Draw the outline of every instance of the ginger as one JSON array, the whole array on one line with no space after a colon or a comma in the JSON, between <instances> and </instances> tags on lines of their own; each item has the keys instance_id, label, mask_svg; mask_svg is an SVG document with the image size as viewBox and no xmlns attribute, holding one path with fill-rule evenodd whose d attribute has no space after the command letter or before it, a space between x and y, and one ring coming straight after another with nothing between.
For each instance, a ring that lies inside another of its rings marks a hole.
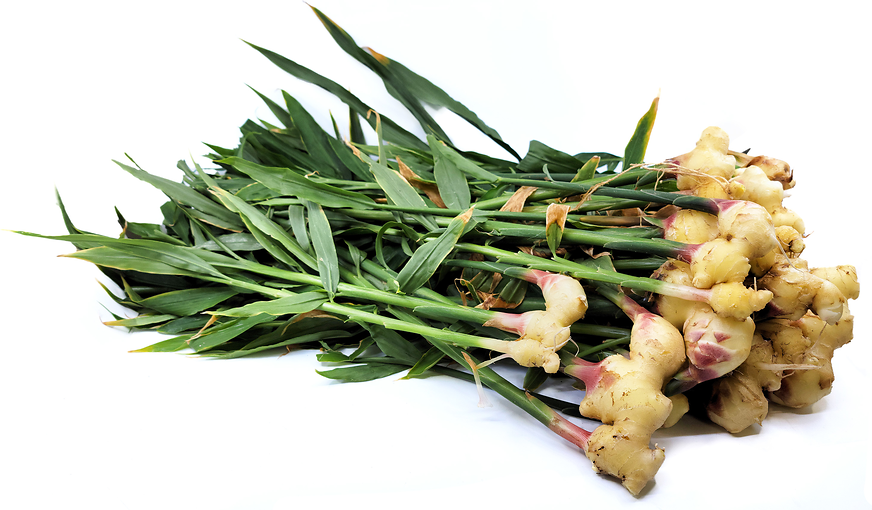
<instances>
[{"instance_id":1,"label":"ginger","mask_svg":"<svg viewBox=\"0 0 872 510\"><path fill-rule=\"evenodd\" d=\"M713 381L712 394L706 408L708 417L729 432L738 433L755 424L761 424L768 414L768 400L764 392L777 390L781 384L781 371L770 370L776 360L772 344L759 334L755 334L748 358L738 368L728 375Z\"/></svg>"},{"instance_id":2,"label":"ginger","mask_svg":"<svg viewBox=\"0 0 872 510\"><path fill-rule=\"evenodd\" d=\"M840 265L835 267L815 268L809 270L812 274L832 283L840 290L846 299L858 299L860 290L857 273L855 267L851 265Z\"/></svg>"},{"instance_id":3,"label":"ginger","mask_svg":"<svg viewBox=\"0 0 872 510\"><path fill-rule=\"evenodd\" d=\"M692 278L691 282L694 287L705 289L709 288L718 283L744 281L751 269L749 258L747 254L751 249L747 242L740 239L727 240L722 238L718 238L701 245L696 250L690 263L690 270Z\"/></svg>"},{"instance_id":4,"label":"ginger","mask_svg":"<svg viewBox=\"0 0 872 510\"><path fill-rule=\"evenodd\" d=\"M780 206L769 212L775 227L783 226L787 226L791 227L801 235L805 235L805 225L803 219L794 211Z\"/></svg>"},{"instance_id":5,"label":"ginger","mask_svg":"<svg viewBox=\"0 0 872 510\"><path fill-rule=\"evenodd\" d=\"M724 181L733 177L736 165L736 160L734 156L728 154L729 142L729 136L720 128L712 126L705 129L695 147L692 151L673 159L674 163L684 168L699 172L699 176L693 172L680 172L677 178L677 185L680 190L694 190L694 195L715 198L728 198L722 186L716 181L719 179ZM707 190L696 190L702 186L706 186Z\"/></svg>"},{"instance_id":6,"label":"ginger","mask_svg":"<svg viewBox=\"0 0 872 510\"><path fill-rule=\"evenodd\" d=\"M788 407L799 408L810 406L831 392L834 376L831 360L835 350L851 341L853 337L853 318L846 304L839 321L833 324L828 324L818 316L808 313L796 322L796 327L806 340L808 347L800 353L791 353L790 362L794 364L818 367L795 370L785 376L779 388L769 393L769 400Z\"/></svg>"},{"instance_id":7,"label":"ginger","mask_svg":"<svg viewBox=\"0 0 872 510\"><path fill-rule=\"evenodd\" d=\"M520 335L519 340L508 342L499 342L493 345L493 349L506 354L521 366L530 367L542 367L546 373L556 373L561 365L558 352L570 339L570 326L585 315L588 305L587 299L581 284L572 277L535 270L529 270L524 275L524 279L540 286L547 309L531 311L520 314L500 313L494 318L485 322L484 326L494 327Z\"/></svg>"},{"instance_id":8,"label":"ginger","mask_svg":"<svg viewBox=\"0 0 872 510\"><path fill-rule=\"evenodd\" d=\"M846 298L835 284L818 276L804 268L805 262L800 259L789 259L779 255L776 262L767 274L758 280L758 286L773 292L773 297L766 307L767 316L797 320L809 309L830 324L835 324L840 318Z\"/></svg>"},{"instance_id":9,"label":"ginger","mask_svg":"<svg viewBox=\"0 0 872 510\"><path fill-rule=\"evenodd\" d=\"M578 410L583 416L603 422L590 436L586 453L596 471L616 476L632 494L637 495L654 476L665 458L665 453L660 447L649 448L651 436L670 416L674 403L661 392L664 382L680 368L685 358L683 338L676 328L660 316L646 312L635 313L631 337L629 359L617 354L610 356L599 363L582 362L565 368L566 374L581 378L587 390Z\"/></svg>"},{"instance_id":10,"label":"ginger","mask_svg":"<svg viewBox=\"0 0 872 510\"><path fill-rule=\"evenodd\" d=\"M803 236L797 230L790 226L782 225L775 228L776 236L783 252L790 258L796 258L804 251L805 247ZM774 263L775 253L772 251L773 262L770 266Z\"/></svg>"},{"instance_id":11,"label":"ginger","mask_svg":"<svg viewBox=\"0 0 872 510\"><path fill-rule=\"evenodd\" d=\"M764 308L773 295L769 290L757 290L745 287L743 283L735 282L715 284L711 286L707 304L718 316L745 319L755 312ZM676 327L682 327L688 317L701 307L706 307L706 303L691 301L674 296L658 295L656 303L656 311ZM671 258L654 273L653 277L665 282L680 285L692 285L692 278L689 264Z\"/></svg>"},{"instance_id":12,"label":"ginger","mask_svg":"<svg viewBox=\"0 0 872 510\"><path fill-rule=\"evenodd\" d=\"M700 307L686 320L683 330L689 364L686 369L676 375L676 379L693 384L717 378L730 372L744 362L750 353L755 327L753 320L749 318L742 320L720 317L709 308Z\"/></svg>"},{"instance_id":13,"label":"ginger","mask_svg":"<svg viewBox=\"0 0 872 510\"><path fill-rule=\"evenodd\" d=\"M783 186L778 182L772 181L758 166L751 166L737 170L737 174L729 183L730 196L736 199L754 202L762 206L771 213L777 206L781 206L784 195Z\"/></svg>"},{"instance_id":14,"label":"ginger","mask_svg":"<svg viewBox=\"0 0 872 510\"><path fill-rule=\"evenodd\" d=\"M709 304L713 311L723 318L745 319L755 312L764 308L772 298L772 293L767 290L755 290L737 282L716 284L712 286Z\"/></svg>"},{"instance_id":15,"label":"ginger","mask_svg":"<svg viewBox=\"0 0 872 510\"><path fill-rule=\"evenodd\" d=\"M665 221L663 238L670 240L692 244L700 244L715 239L718 235L718 223L717 218L713 215L708 213L687 209L682 209L671 216Z\"/></svg>"},{"instance_id":16,"label":"ginger","mask_svg":"<svg viewBox=\"0 0 872 510\"><path fill-rule=\"evenodd\" d=\"M779 182L784 190L790 189L795 186L795 181L793 178L793 172L788 163L781 160L764 156L757 156L749 160L746 166L755 166L761 169L771 181Z\"/></svg>"},{"instance_id":17,"label":"ginger","mask_svg":"<svg viewBox=\"0 0 872 510\"><path fill-rule=\"evenodd\" d=\"M672 402L672 410L661 428L668 428L674 426L683 416L689 412L690 406L688 398L684 394L680 393L669 396L669 398Z\"/></svg>"},{"instance_id":18,"label":"ginger","mask_svg":"<svg viewBox=\"0 0 872 510\"><path fill-rule=\"evenodd\" d=\"M763 206L753 202L741 200L729 200L721 203L718 219L718 226L720 237L730 241L736 239L745 241L747 244L743 246L744 254L749 258L756 258L764 255L777 247L777 241L771 216Z\"/></svg>"}]
</instances>

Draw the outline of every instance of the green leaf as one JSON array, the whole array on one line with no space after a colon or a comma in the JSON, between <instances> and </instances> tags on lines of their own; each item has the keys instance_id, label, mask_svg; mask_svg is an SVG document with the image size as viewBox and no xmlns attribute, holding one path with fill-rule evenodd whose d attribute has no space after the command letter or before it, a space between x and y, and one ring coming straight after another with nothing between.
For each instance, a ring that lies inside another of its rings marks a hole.
<instances>
[{"instance_id":1,"label":"green leaf","mask_svg":"<svg viewBox=\"0 0 872 510\"><path fill-rule=\"evenodd\" d=\"M297 100L282 90L283 97L294 124L300 131L306 150L318 165L315 169L325 175L346 179L351 177L350 171L341 164L328 141L328 135Z\"/></svg>"},{"instance_id":2,"label":"green leaf","mask_svg":"<svg viewBox=\"0 0 872 510\"><path fill-rule=\"evenodd\" d=\"M230 250L234 251L256 251L264 248L251 233L233 233L218 236L213 239L206 240L201 244L195 245L195 248L213 251L222 251L225 247Z\"/></svg>"},{"instance_id":3,"label":"green leaf","mask_svg":"<svg viewBox=\"0 0 872 510\"><path fill-rule=\"evenodd\" d=\"M196 316L182 317L170 321L157 327L156 330L161 333L175 335L188 331L197 331L207 324L209 317L205 315L198 315Z\"/></svg>"},{"instance_id":4,"label":"green leaf","mask_svg":"<svg viewBox=\"0 0 872 510\"><path fill-rule=\"evenodd\" d=\"M318 374L331 379L340 380L347 382L365 382L379 379L393 375L407 369L407 366L399 365L376 363L369 363L323 371L317 371Z\"/></svg>"},{"instance_id":5,"label":"green leaf","mask_svg":"<svg viewBox=\"0 0 872 510\"><path fill-rule=\"evenodd\" d=\"M305 210L302 206L296 205L288 205L289 219L291 229L299 245L308 252L310 249L309 239L307 231L305 214Z\"/></svg>"},{"instance_id":6,"label":"green leaf","mask_svg":"<svg viewBox=\"0 0 872 510\"><path fill-rule=\"evenodd\" d=\"M365 144L366 142L365 136L362 130L360 120L360 116L353 108L349 107L349 128L350 140L352 144Z\"/></svg>"},{"instance_id":7,"label":"green leaf","mask_svg":"<svg viewBox=\"0 0 872 510\"><path fill-rule=\"evenodd\" d=\"M346 190L309 179L288 168L267 167L256 163L235 157L231 157L216 161L216 163L228 165L283 195L299 197L318 203L326 207L370 209L374 208L374 201L361 193Z\"/></svg>"},{"instance_id":8,"label":"green leaf","mask_svg":"<svg viewBox=\"0 0 872 510\"><path fill-rule=\"evenodd\" d=\"M220 188L211 188L223 203L231 210L241 215L252 232L257 237L257 230L276 241L292 255L313 269L317 269L317 265L309 254L280 226L267 217L255 207L251 205ZM270 249L266 244L265 248Z\"/></svg>"},{"instance_id":9,"label":"green leaf","mask_svg":"<svg viewBox=\"0 0 872 510\"><path fill-rule=\"evenodd\" d=\"M298 314L313 311L328 300L322 292L306 292L276 299L253 302L240 307L224 310L207 312L212 315L238 317L248 317L263 314L278 316L289 314Z\"/></svg>"},{"instance_id":10,"label":"green leaf","mask_svg":"<svg viewBox=\"0 0 872 510\"><path fill-rule=\"evenodd\" d=\"M122 227L124 237L131 239L150 239L177 245L185 247L185 243L179 239L171 236L164 233L159 224L143 223L128 222L117 208L115 210L119 225Z\"/></svg>"},{"instance_id":11,"label":"green leaf","mask_svg":"<svg viewBox=\"0 0 872 510\"><path fill-rule=\"evenodd\" d=\"M649 109L640 119L634 132L624 151L623 169L625 170L634 165L643 163L647 147L654 124L659 103L659 96L653 100Z\"/></svg>"},{"instance_id":12,"label":"green leaf","mask_svg":"<svg viewBox=\"0 0 872 510\"><path fill-rule=\"evenodd\" d=\"M471 195L469 186L463 173L452 160L442 155L441 153L434 150L435 161L434 174L439 194L448 209L456 209L465 210L469 208L471 199ZM441 145L441 142L437 141L432 137L428 137L429 142Z\"/></svg>"},{"instance_id":13,"label":"green leaf","mask_svg":"<svg viewBox=\"0 0 872 510\"><path fill-rule=\"evenodd\" d=\"M360 323L368 331L378 347L383 353L389 357L404 361L414 365L421 356L422 352L405 338L395 331L389 330L383 326Z\"/></svg>"},{"instance_id":14,"label":"green leaf","mask_svg":"<svg viewBox=\"0 0 872 510\"><path fill-rule=\"evenodd\" d=\"M595 176L597 167L598 167L601 160L600 156L593 156L582 166L571 180L571 182L577 182L591 179Z\"/></svg>"},{"instance_id":15,"label":"green leaf","mask_svg":"<svg viewBox=\"0 0 872 510\"><path fill-rule=\"evenodd\" d=\"M550 171L557 173L575 173L585 165L583 161L561 151L552 148L536 140L531 140L529 147L528 152L518 165L517 169L522 172L542 172L543 166L547 164Z\"/></svg>"},{"instance_id":16,"label":"green leaf","mask_svg":"<svg viewBox=\"0 0 872 510\"><path fill-rule=\"evenodd\" d=\"M272 344L232 351L222 352L210 351L203 353L204 356L217 359L231 359L246 356L264 351L292 345L297 345L317 342L325 339L348 338L353 334L343 330L327 330L315 333L300 335Z\"/></svg>"},{"instance_id":17,"label":"green leaf","mask_svg":"<svg viewBox=\"0 0 872 510\"><path fill-rule=\"evenodd\" d=\"M320 278L331 302L335 295L339 281L339 263L331 227L321 205L308 201L306 203L309 221L309 233L317 260L317 266Z\"/></svg>"},{"instance_id":18,"label":"green leaf","mask_svg":"<svg viewBox=\"0 0 872 510\"><path fill-rule=\"evenodd\" d=\"M437 364L446 356L442 351L435 347L431 347L415 364L403 378L404 379L410 379L420 377Z\"/></svg>"},{"instance_id":19,"label":"green leaf","mask_svg":"<svg viewBox=\"0 0 872 510\"><path fill-rule=\"evenodd\" d=\"M427 204L414 188L396 171L375 161L367 161L374 176L377 182L393 204L405 207L427 209ZM437 230L438 226L431 216L425 215L412 215L416 218L429 230Z\"/></svg>"},{"instance_id":20,"label":"green leaf","mask_svg":"<svg viewBox=\"0 0 872 510\"><path fill-rule=\"evenodd\" d=\"M109 326L116 327L123 327L134 328L162 323L178 318L174 315L141 315L133 318L113 320L114 321L106 321L102 324Z\"/></svg>"},{"instance_id":21,"label":"green leaf","mask_svg":"<svg viewBox=\"0 0 872 510\"><path fill-rule=\"evenodd\" d=\"M188 186L157 176L136 168L131 167L122 163L115 161L120 167L135 177L152 185L163 192L174 201L180 204L191 207L202 213L201 218L209 223L224 229L238 232L244 230L243 226L237 217L225 208L199 193Z\"/></svg>"},{"instance_id":22,"label":"green leaf","mask_svg":"<svg viewBox=\"0 0 872 510\"><path fill-rule=\"evenodd\" d=\"M385 70L389 73L392 78L391 82L396 86L403 86L408 95L435 108L443 107L456 114L481 131L517 159L522 159L507 143L503 141L497 131L486 124L473 112L465 106L452 98L443 90L425 78L417 74L398 62L392 60L387 57L376 52L370 48L365 48Z\"/></svg>"},{"instance_id":23,"label":"green leaf","mask_svg":"<svg viewBox=\"0 0 872 510\"><path fill-rule=\"evenodd\" d=\"M416 118L425 132L434 134L447 141L448 137L424 107L422 103L412 95L403 82L399 80L390 72L370 53L356 44L349 34L316 8L311 7L335 41L344 51L369 68L382 79L386 89L391 95L407 108L412 115Z\"/></svg>"},{"instance_id":24,"label":"green leaf","mask_svg":"<svg viewBox=\"0 0 872 510\"><path fill-rule=\"evenodd\" d=\"M259 314L250 316L234 319L225 323L209 327L199 336L190 340L188 346L196 352L200 352L205 351L232 340L242 334L261 323L273 320L273 316L269 314Z\"/></svg>"},{"instance_id":25,"label":"green leaf","mask_svg":"<svg viewBox=\"0 0 872 510\"><path fill-rule=\"evenodd\" d=\"M435 158L434 163L438 163L440 159L444 160L447 164L452 164L460 171L474 179L495 182L500 178L498 176L482 168L470 160L466 158L444 143L436 138L432 135L428 135L427 139Z\"/></svg>"},{"instance_id":26,"label":"green leaf","mask_svg":"<svg viewBox=\"0 0 872 510\"><path fill-rule=\"evenodd\" d=\"M535 391L549 378L549 374L544 371L541 367L530 367L526 372L523 383L523 388L527 391Z\"/></svg>"},{"instance_id":27,"label":"green leaf","mask_svg":"<svg viewBox=\"0 0 872 510\"><path fill-rule=\"evenodd\" d=\"M302 80L320 87L336 96L339 100L348 105L350 109L360 116L366 118L368 112L374 110L351 93L344 87L333 81L311 70L269 50L247 43L284 71ZM386 117L382 117L385 140L406 147L413 147L423 151L428 147L417 137ZM371 126L375 129L375 117L368 119Z\"/></svg>"},{"instance_id":28,"label":"green leaf","mask_svg":"<svg viewBox=\"0 0 872 510\"><path fill-rule=\"evenodd\" d=\"M443 261L453 250L463 231L472 215L473 210L471 209L465 213L453 219L444 232L437 238L427 242L416 250L397 276L401 291L407 294L412 294L429 280L438 269Z\"/></svg>"},{"instance_id":29,"label":"green leaf","mask_svg":"<svg viewBox=\"0 0 872 510\"><path fill-rule=\"evenodd\" d=\"M187 341L194 335L188 334L175 337L167 340L161 341L139 349L130 351L133 353L156 352L176 352L188 347Z\"/></svg>"},{"instance_id":30,"label":"green leaf","mask_svg":"<svg viewBox=\"0 0 872 510\"><path fill-rule=\"evenodd\" d=\"M195 314L212 307L239 293L230 287L196 287L194 288L171 291L146 298L138 301L139 304L162 313L178 316L186 316Z\"/></svg>"},{"instance_id":31,"label":"green leaf","mask_svg":"<svg viewBox=\"0 0 872 510\"><path fill-rule=\"evenodd\" d=\"M123 270L129 270L152 274L188 276L198 276L202 271L192 271L181 268L177 265L169 264L160 260L156 260L144 254L138 254L106 246L99 246L78 251L70 254L62 255L64 257L75 258L88 261L99 266Z\"/></svg>"}]
</instances>

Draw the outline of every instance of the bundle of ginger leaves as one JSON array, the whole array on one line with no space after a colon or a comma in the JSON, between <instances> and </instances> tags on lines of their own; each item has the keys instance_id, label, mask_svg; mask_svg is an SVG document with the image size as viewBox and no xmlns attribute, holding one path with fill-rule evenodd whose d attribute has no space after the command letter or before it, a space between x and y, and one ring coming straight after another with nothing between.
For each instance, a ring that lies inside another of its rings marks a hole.
<instances>
[{"instance_id":1,"label":"bundle of ginger leaves","mask_svg":"<svg viewBox=\"0 0 872 510\"><path fill-rule=\"evenodd\" d=\"M327 90L348 106L351 122L346 134L336 125L326 132L295 98L283 92L282 104L260 95L279 123L246 121L237 148L211 146L212 169L180 162L181 183L153 175L129 161L118 166L166 194L162 224L134 223L117 214L124 235L114 238L78 230L60 203L69 234L44 237L71 242L78 250L67 256L95 263L125 294L113 299L138 315L109 321L108 325L161 332L169 337L139 352L191 352L202 357L231 358L303 347L318 349L324 377L353 383L402 374L409 379L436 372L466 379L496 392L584 451L596 471L618 478L632 494L639 494L664 462L664 450L649 443L655 430L673 425L692 408L734 434L764 420L770 402L796 408L808 407L831 391L833 351L851 340L853 319L846 303L860 294L854 267L810 268L802 257L805 229L801 217L782 206L783 193L794 186L792 170L784 161L730 150L727 133L716 127L706 128L693 150L657 164L643 163L659 100L640 119L622 155L600 152L564 153L534 140L523 157L477 116L431 82L385 56L362 47L316 8L315 12L339 46L382 79L388 91L417 119L427 136L423 140L376 112L341 85L267 49L251 45L285 72ZM516 158L513 162L457 149L427 110L442 107L460 116ZM554 378L573 380L580 390L576 402L559 401L536 392ZM495 361L528 367L522 388L514 386L490 366ZM591 432L564 418L569 413L603 422ZM363 122L377 132L378 144L366 144Z\"/></svg>"}]
</instances>

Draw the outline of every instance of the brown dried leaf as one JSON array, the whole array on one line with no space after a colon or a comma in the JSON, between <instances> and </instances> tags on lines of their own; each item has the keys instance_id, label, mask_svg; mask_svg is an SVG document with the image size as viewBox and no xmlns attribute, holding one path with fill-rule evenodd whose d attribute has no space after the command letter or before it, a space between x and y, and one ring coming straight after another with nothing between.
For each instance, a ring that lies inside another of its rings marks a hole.
<instances>
[{"instance_id":1,"label":"brown dried leaf","mask_svg":"<svg viewBox=\"0 0 872 510\"><path fill-rule=\"evenodd\" d=\"M663 207L658 210L654 215L655 218L664 219L669 217L681 210L681 208L671 204Z\"/></svg>"},{"instance_id":2,"label":"brown dried leaf","mask_svg":"<svg viewBox=\"0 0 872 510\"><path fill-rule=\"evenodd\" d=\"M490 310L492 308L507 309L511 309L515 308L521 304L520 302L512 303L507 302L497 294L490 294L485 297L480 304L475 307L486 310Z\"/></svg>"},{"instance_id":3,"label":"brown dried leaf","mask_svg":"<svg viewBox=\"0 0 872 510\"><path fill-rule=\"evenodd\" d=\"M400 170L400 175L406 179L412 186L424 192L431 201L439 208L447 208L447 207L442 199L437 186L434 184L428 183L424 181L407 165L397 155L396 160Z\"/></svg>"},{"instance_id":4,"label":"brown dried leaf","mask_svg":"<svg viewBox=\"0 0 872 510\"><path fill-rule=\"evenodd\" d=\"M589 256L594 259L604 256L610 256L610 252L604 251L598 253L595 251L595 247L591 246L592 247L583 248L582 251Z\"/></svg>"},{"instance_id":5,"label":"brown dried leaf","mask_svg":"<svg viewBox=\"0 0 872 510\"><path fill-rule=\"evenodd\" d=\"M548 205L546 212L546 228L556 222L562 232L564 228L568 213L570 209L569 205L554 203Z\"/></svg>"},{"instance_id":6,"label":"brown dried leaf","mask_svg":"<svg viewBox=\"0 0 872 510\"><path fill-rule=\"evenodd\" d=\"M500 211L509 212L522 212L525 203L528 197L539 188L528 186L521 186L500 209Z\"/></svg>"}]
</instances>

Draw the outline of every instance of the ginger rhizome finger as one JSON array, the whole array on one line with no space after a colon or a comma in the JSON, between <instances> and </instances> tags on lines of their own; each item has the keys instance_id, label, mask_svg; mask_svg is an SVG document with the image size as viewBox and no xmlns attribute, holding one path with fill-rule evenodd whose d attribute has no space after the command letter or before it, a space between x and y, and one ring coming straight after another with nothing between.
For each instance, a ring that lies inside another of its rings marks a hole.
<instances>
[{"instance_id":1,"label":"ginger rhizome finger","mask_svg":"<svg viewBox=\"0 0 872 510\"><path fill-rule=\"evenodd\" d=\"M548 373L555 373L559 370L560 362L557 352L570 340L570 326L584 317L588 306L586 295L580 283L574 278L564 275L529 269L521 274L524 279L539 286L542 292L546 308L520 314L500 313L483 324L520 335L518 340L494 345L493 349L507 354L521 366L530 367L541 367Z\"/></svg>"},{"instance_id":2,"label":"ginger rhizome finger","mask_svg":"<svg viewBox=\"0 0 872 510\"><path fill-rule=\"evenodd\" d=\"M623 308L633 321L628 358L618 354L607 357L602 362L594 363L578 360L564 368L564 372L583 381L585 388L585 396L578 409L583 416L603 422L590 436L586 453L596 471L617 477L631 493L638 494L657 473L666 456L662 448L650 446L651 434L666 423L673 409L673 402L662 391L664 382L680 368L685 359L683 338L676 328L663 318L646 310L627 297L612 293L607 295Z\"/></svg>"}]
</instances>

